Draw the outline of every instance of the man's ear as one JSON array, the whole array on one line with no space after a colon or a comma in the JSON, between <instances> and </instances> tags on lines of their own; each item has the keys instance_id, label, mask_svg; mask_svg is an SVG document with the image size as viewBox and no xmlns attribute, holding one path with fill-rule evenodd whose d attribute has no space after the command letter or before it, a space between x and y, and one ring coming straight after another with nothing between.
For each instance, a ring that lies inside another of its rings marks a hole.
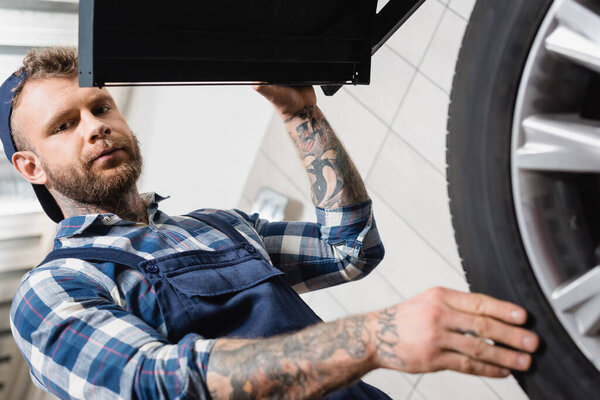
<instances>
[{"instance_id":1,"label":"man's ear","mask_svg":"<svg viewBox=\"0 0 600 400\"><path fill-rule=\"evenodd\" d=\"M22 176L28 181L33 184L38 184L43 185L47 183L47 176L38 157L32 151L20 151L13 154L12 159L13 165Z\"/></svg>"}]
</instances>

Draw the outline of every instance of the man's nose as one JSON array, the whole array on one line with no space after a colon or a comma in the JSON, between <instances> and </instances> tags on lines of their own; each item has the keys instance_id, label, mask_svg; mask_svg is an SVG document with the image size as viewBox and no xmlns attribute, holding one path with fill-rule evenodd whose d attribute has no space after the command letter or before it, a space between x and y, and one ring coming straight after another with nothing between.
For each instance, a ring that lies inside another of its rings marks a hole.
<instances>
[{"instance_id":1,"label":"man's nose","mask_svg":"<svg viewBox=\"0 0 600 400\"><path fill-rule=\"evenodd\" d=\"M93 114L86 111L82 117L83 127L83 131L86 141L93 143L97 140L102 139L106 136L110 135L111 131L110 126L104 121Z\"/></svg>"}]
</instances>

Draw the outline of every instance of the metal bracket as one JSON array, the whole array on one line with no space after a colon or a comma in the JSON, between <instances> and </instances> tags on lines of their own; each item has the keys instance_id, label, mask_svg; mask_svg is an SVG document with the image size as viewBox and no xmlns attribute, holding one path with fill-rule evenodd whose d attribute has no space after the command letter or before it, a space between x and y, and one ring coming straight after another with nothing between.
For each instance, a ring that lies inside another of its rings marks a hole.
<instances>
[{"instance_id":1,"label":"metal bracket","mask_svg":"<svg viewBox=\"0 0 600 400\"><path fill-rule=\"evenodd\" d=\"M371 55L374 55L385 43L426 0L389 0L387 4L374 16L372 44L371 49ZM331 96L337 92L343 85L321 85L323 93L327 96Z\"/></svg>"}]
</instances>

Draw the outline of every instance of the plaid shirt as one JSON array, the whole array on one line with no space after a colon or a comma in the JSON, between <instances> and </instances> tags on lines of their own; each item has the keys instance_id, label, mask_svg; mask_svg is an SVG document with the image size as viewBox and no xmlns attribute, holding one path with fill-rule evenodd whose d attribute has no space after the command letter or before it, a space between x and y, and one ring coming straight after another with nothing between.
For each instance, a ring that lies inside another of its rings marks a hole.
<instances>
[{"instance_id":1,"label":"plaid shirt","mask_svg":"<svg viewBox=\"0 0 600 400\"><path fill-rule=\"evenodd\" d=\"M26 274L12 304L11 313L11 328L16 341L29 365L33 382L60 398L95 399L171 399L206 398L206 369L213 341L191 332L176 343L170 343L166 338L165 324L159 309L156 295L138 270L112 263L92 263L77 259L60 259L41 265ZM286 273L287 282L299 293L362 278L382 260L384 251L375 226L370 202L333 210L316 209L318 223L282 222L266 222L256 214L249 216L240 211L202 210L201 213L214 214L228 221L275 266ZM190 250L218 250L233 244L226 235L193 218L183 216L171 217L157 209L160 196L151 193L147 196L149 225L123 221L115 214L95 214L68 218L58 225L54 248L71 248L92 247L121 249L149 259Z\"/></svg>"}]
</instances>

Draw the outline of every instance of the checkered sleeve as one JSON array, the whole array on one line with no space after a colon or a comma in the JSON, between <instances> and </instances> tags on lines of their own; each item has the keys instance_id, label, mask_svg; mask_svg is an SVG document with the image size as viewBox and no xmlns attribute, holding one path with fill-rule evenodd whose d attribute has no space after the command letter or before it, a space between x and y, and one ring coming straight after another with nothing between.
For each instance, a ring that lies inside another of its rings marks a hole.
<instances>
[{"instance_id":1,"label":"checkered sleeve","mask_svg":"<svg viewBox=\"0 0 600 400\"><path fill-rule=\"evenodd\" d=\"M337 285L348 281L361 279L369 273L377 266L384 256L384 248L381 242L372 211L372 204L370 200L360 204L334 209L316 208L317 223L297 222L272 222L259 218L258 213L249 216L240 212L244 217L258 232L274 265L285 273L289 284L299 293Z\"/></svg>"},{"instance_id":2,"label":"checkered sleeve","mask_svg":"<svg viewBox=\"0 0 600 400\"><path fill-rule=\"evenodd\" d=\"M171 343L154 329L126 310L126 306L119 303L118 289L110 279L95 270L94 266L80 260L67 259L55 261L35 269L25 276L11 306L11 328L15 339L30 368L33 381L45 390L62 399L209 399L205 383L206 364L213 341L189 333L177 343Z\"/></svg>"}]
</instances>

